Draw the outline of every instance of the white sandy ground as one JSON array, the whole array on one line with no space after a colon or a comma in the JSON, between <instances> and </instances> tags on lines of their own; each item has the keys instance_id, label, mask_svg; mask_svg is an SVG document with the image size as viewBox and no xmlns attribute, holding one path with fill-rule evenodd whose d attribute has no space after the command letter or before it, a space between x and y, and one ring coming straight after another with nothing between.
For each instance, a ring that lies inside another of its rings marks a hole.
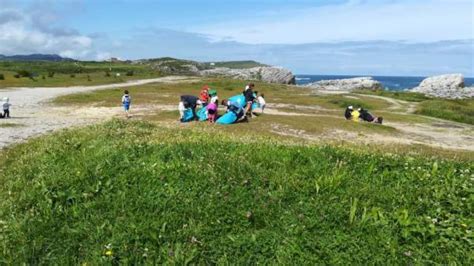
<instances>
[{"instance_id":1,"label":"white sandy ground","mask_svg":"<svg viewBox=\"0 0 474 266\"><path fill-rule=\"evenodd\" d=\"M0 89L0 98L7 96L11 98L13 119L0 119L0 148L23 141L31 137L67 127L80 126L99 122L115 117L124 116L121 107L75 107L54 106L47 102L61 95L105 89L129 87L152 83L173 83L197 80L192 78L175 76L152 79L132 81L125 83L94 86L61 87L49 88L30 88ZM432 123L405 123L385 121L385 125L396 128L401 134L396 135L359 133L338 129L334 129L318 134L292 128L288 126L275 123L270 127L272 132L281 135L295 137L317 142L328 140L347 140L358 143L374 142L384 144L419 144L448 149L474 151L474 126L470 125L432 118L428 118ZM310 116L325 117L329 119L341 119L335 115L328 114L329 109L318 106L308 106L289 104L271 104L264 110L267 115L294 116ZM390 109L401 114L411 114L416 107L416 104L384 97L363 95L365 97L372 97L384 100L391 104ZM132 111L133 115L138 116L157 110L167 111L176 109L175 105L148 105L140 106L134 105ZM16 127L1 127L5 124L16 124ZM295 109L290 112L281 109ZM297 110L306 111L303 113Z\"/></svg>"},{"instance_id":2,"label":"white sandy ground","mask_svg":"<svg viewBox=\"0 0 474 266\"><path fill-rule=\"evenodd\" d=\"M106 89L130 87L153 83L175 83L192 79L188 77L176 76L158 78L132 81L124 83L93 86L57 87L51 88L47 87L27 88L14 88L0 89L0 98L9 97L12 105L11 110L12 119L0 119L0 148L23 141L30 137L49 132L54 130L68 127L85 125L108 119L122 112L121 108L100 108L96 107L84 108L80 108L54 107L47 102L61 95ZM5 127L5 124L14 124L15 126ZM133 111L139 112L140 108Z\"/></svg>"}]
</instances>

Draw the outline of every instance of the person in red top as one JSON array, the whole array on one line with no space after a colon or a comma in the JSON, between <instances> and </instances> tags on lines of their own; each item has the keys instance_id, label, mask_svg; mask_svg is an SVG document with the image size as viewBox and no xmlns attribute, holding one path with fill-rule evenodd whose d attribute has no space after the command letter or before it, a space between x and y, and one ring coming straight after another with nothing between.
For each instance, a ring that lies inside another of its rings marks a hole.
<instances>
[{"instance_id":1,"label":"person in red top","mask_svg":"<svg viewBox=\"0 0 474 266\"><path fill-rule=\"evenodd\" d=\"M207 104L209 100L209 87L208 85L204 85L201 90L199 98L204 104Z\"/></svg>"}]
</instances>

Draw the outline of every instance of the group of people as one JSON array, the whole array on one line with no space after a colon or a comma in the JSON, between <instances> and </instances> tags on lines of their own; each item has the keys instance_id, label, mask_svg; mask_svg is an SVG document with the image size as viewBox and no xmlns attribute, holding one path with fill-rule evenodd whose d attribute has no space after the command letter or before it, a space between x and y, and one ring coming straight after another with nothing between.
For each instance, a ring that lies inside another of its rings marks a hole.
<instances>
[{"instance_id":1,"label":"group of people","mask_svg":"<svg viewBox=\"0 0 474 266\"><path fill-rule=\"evenodd\" d=\"M248 119L252 117L254 109L260 108L263 114L266 104L264 94L259 95L257 91L254 91L255 85L252 82L245 87L244 91L240 94L221 101L221 105L226 108L225 114L219 116L218 112L219 100L216 89L212 89L207 85L203 86L198 97L191 95L181 95L178 107L181 122L200 121L209 121L210 123L225 124L230 124L242 121L248 121ZM198 111L197 109L198 105L202 107Z\"/></svg>"},{"instance_id":2,"label":"group of people","mask_svg":"<svg viewBox=\"0 0 474 266\"><path fill-rule=\"evenodd\" d=\"M4 113L0 112L0 118L10 118L10 109L11 103L10 105L9 99L8 97L4 97L2 100L2 106L3 112Z\"/></svg>"},{"instance_id":3,"label":"group of people","mask_svg":"<svg viewBox=\"0 0 474 266\"><path fill-rule=\"evenodd\" d=\"M374 116L371 114L366 110L361 107L357 108L359 109L354 109L353 106L348 106L345 111L345 117L347 120L358 121L364 121L374 123L382 124L383 120L383 117L378 117Z\"/></svg>"}]
</instances>

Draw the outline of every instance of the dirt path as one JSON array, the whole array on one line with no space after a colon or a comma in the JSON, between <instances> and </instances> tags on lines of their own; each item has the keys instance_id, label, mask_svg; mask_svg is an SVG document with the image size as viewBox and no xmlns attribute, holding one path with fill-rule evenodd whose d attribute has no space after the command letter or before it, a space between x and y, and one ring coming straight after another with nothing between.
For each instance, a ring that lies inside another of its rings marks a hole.
<instances>
[{"instance_id":1,"label":"dirt path","mask_svg":"<svg viewBox=\"0 0 474 266\"><path fill-rule=\"evenodd\" d=\"M136 86L153 83L176 83L192 79L188 77L176 76L142 80L131 81L124 83L93 86L60 87L48 88L43 87L33 88L27 88L5 89L0 90L0 97L9 97L12 104L11 113L12 119L0 119L0 148L19 142L31 137L58 129L75 126L79 126L93 123L121 113L121 108L100 108L96 107L86 108L74 108L56 107L46 104L49 100L63 95L98 90ZM139 112L139 109L133 111Z\"/></svg>"}]
</instances>

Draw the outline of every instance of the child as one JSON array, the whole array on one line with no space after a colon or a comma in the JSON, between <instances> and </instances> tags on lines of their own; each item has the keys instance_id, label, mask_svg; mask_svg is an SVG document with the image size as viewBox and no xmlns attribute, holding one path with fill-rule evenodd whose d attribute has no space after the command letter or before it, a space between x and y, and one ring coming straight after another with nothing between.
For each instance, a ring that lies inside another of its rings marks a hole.
<instances>
[{"instance_id":1,"label":"child","mask_svg":"<svg viewBox=\"0 0 474 266\"><path fill-rule=\"evenodd\" d=\"M257 102L258 102L262 111L263 114L264 111L264 107L265 109L266 102L264 98L264 94L260 94L257 98Z\"/></svg>"},{"instance_id":2,"label":"child","mask_svg":"<svg viewBox=\"0 0 474 266\"><path fill-rule=\"evenodd\" d=\"M122 97L122 102L126 115L127 118L129 118L129 111L131 102L131 98L127 89L126 91L125 89L124 94Z\"/></svg>"},{"instance_id":3,"label":"child","mask_svg":"<svg viewBox=\"0 0 474 266\"><path fill-rule=\"evenodd\" d=\"M208 85L204 85L201 90L199 98L203 104L204 106L208 103L209 97L209 89L210 89Z\"/></svg>"},{"instance_id":4,"label":"child","mask_svg":"<svg viewBox=\"0 0 474 266\"><path fill-rule=\"evenodd\" d=\"M216 121L218 113L218 100L217 91L215 90L209 90L210 101L209 105L206 106L207 109L208 119L210 123L214 123Z\"/></svg>"},{"instance_id":5,"label":"child","mask_svg":"<svg viewBox=\"0 0 474 266\"><path fill-rule=\"evenodd\" d=\"M216 102L210 102L206 107L208 115L208 121L211 123L215 123L217 116L217 111L218 107Z\"/></svg>"},{"instance_id":6,"label":"child","mask_svg":"<svg viewBox=\"0 0 474 266\"><path fill-rule=\"evenodd\" d=\"M8 97L4 97L3 100L3 113L4 111L2 118L10 118L10 113L9 109L11 105L9 102L9 98Z\"/></svg>"}]
</instances>

